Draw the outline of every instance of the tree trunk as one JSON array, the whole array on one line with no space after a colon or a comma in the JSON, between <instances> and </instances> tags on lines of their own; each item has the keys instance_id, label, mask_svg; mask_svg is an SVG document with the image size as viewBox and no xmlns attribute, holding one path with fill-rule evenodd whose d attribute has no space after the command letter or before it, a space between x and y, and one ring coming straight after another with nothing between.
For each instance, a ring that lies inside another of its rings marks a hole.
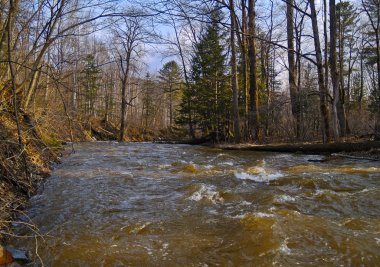
<instances>
[{"instance_id":1,"label":"tree trunk","mask_svg":"<svg viewBox=\"0 0 380 267\"><path fill-rule=\"evenodd\" d=\"M120 142L124 141L125 132L126 126L126 110L127 106L126 93L128 80L130 64L131 54L131 50L127 52L126 62L126 66L123 75L122 83L121 102L121 116L120 127L119 140ZM122 61L121 64L123 64Z\"/></svg>"},{"instance_id":2,"label":"tree trunk","mask_svg":"<svg viewBox=\"0 0 380 267\"><path fill-rule=\"evenodd\" d=\"M295 43L296 55L296 62L295 64L298 76L297 78L298 100L298 117L299 121L298 123L300 128L299 131L300 136L300 140L303 140L305 136L304 135L305 131L304 130L304 122L303 124L304 118L303 105L301 101L307 100L303 98L301 90L302 80L302 78L301 71L303 67L301 63L302 61L301 62L302 57L299 51L301 51L303 36L303 31L305 24L305 20L306 14L301 14L301 17L299 22L297 26L295 26L295 32L294 30L296 45ZM309 8L307 4L306 9Z\"/></svg>"},{"instance_id":3,"label":"tree trunk","mask_svg":"<svg viewBox=\"0 0 380 267\"><path fill-rule=\"evenodd\" d=\"M375 138L376 140L380 140L380 27L378 26L376 34L376 40L377 68L377 98L378 96L377 103L378 107L376 116L375 129L375 134L374 132ZM378 18L379 19L380 21L380 18Z\"/></svg>"},{"instance_id":4,"label":"tree trunk","mask_svg":"<svg viewBox=\"0 0 380 267\"><path fill-rule=\"evenodd\" d=\"M330 21L330 59L331 77L333 93L333 104L332 108L333 110L332 115L333 113L333 129L334 137L335 141L339 141L339 137L340 127L338 116L338 106L340 101L339 86L339 76L338 72L337 65L336 44L337 46L336 37L337 27L336 19L335 0L329 0L329 7L330 11L329 15Z\"/></svg>"},{"instance_id":5,"label":"tree trunk","mask_svg":"<svg viewBox=\"0 0 380 267\"><path fill-rule=\"evenodd\" d=\"M33 65L30 71L30 77L29 75L30 80L29 85L27 89L26 96L23 100L24 102L23 107L26 112L29 107L29 105L33 95L34 95L36 89L39 81L40 64L44 57L46 52L50 46L57 37L52 39L52 36L60 18L62 13L65 6L66 1L62 0L59 5L56 15L51 18L49 30L46 37L45 36L45 41L40 52L39 52L37 57L33 64Z\"/></svg>"},{"instance_id":6,"label":"tree trunk","mask_svg":"<svg viewBox=\"0 0 380 267\"><path fill-rule=\"evenodd\" d=\"M369 3L362 0L362 4L365 11L369 19L370 26L371 26L374 32L375 36L376 48L375 46L376 52L377 74L377 87L375 90L377 90L377 104L378 108L376 114L374 134L376 140L380 140L380 1L372 1Z\"/></svg>"},{"instance_id":7,"label":"tree trunk","mask_svg":"<svg viewBox=\"0 0 380 267\"><path fill-rule=\"evenodd\" d=\"M4 46L9 48L7 43L9 38L8 34L9 34L8 30L6 29L10 29L13 30L15 22L15 18L18 12L20 3L20 0L12 0L14 1L9 1L9 7L8 14L5 20L5 25L3 25L1 38L0 39L0 56L4 51ZM2 11L2 12L6 13L3 11ZM6 56L5 54L4 57Z\"/></svg>"},{"instance_id":8,"label":"tree trunk","mask_svg":"<svg viewBox=\"0 0 380 267\"><path fill-rule=\"evenodd\" d=\"M323 13L324 17L323 21L324 29L323 33L324 35L324 71L325 87L327 91L327 89L329 85L329 78L328 80L329 74L329 69L328 46L328 40L327 17L327 1L325 0L323 0L324 14Z\"/></svg>"},{"instance_id":9,"label":"tree trunk","mask_svg":"<svg viewBox=\"0 0 380 267\"><path fill-rule=\"evenodd\" d=\"M246 0L242 0L241 2L242 10L242 36L241 40L242 40L241 44L242 54L243 78L243 88L244 106L245 124L244 122L245 130L245 134L247 138L249 135L248 127L249 123L248 124L249 114L249 99L248 78L248 65L247 44L247 23L246 4ZM237 27L237 23L235 23L236 25Z\"/></svg>"},{"instance_id":10,"label":"tree trunk","mask_svg":"<svg viewBox=\"0 0 380 267\"><path fill-rule=\"evenodd\" d=\"M126 82L123 80L121 96L122 96L121 107L121 119L119 136L119 140L121 143L124 139L125 131L126 126L125 128L126 107L127 104L126 99Z\"/></svg>"},{"instance_id":11,"label":"tree trunk","mask_svg":"<svg viewBox=\"0 0 380 267\"><path fill-rule=\"evenodd\" d=\"M337 44L337 26L336 9L336 5L335 0L329 0L330 10L330 38L331 40L330 45L331 69L331 74L333 87L334 97L334 104L336 111L336 119L334 117L334 121L337 120L338 125L335 127L334 131L338 130L338 135L336 140L345 135L346 131L346 118L344 104L344 90L343 73L338 73L336 48ZM338 84L341 82L341 85Z\"/></svg>"},{"instance_id":12,"label":"tree trunk","mask_svg":"<svg viewBox=\"0 0 380 267\"><path fill-rule=\"evenodd\" d=\"M319 35L317 15L314 0L309 0L311 11L311 17L313 32L315 49L316 55L318 78L319 89L320 101L320 109L322 126L323 138L323 142L325 143L330 141L330 121L328 112L327 99L326 101L327 95L327 89L326 91L324 72L322 58L321 48Z\"/></svg>"},{"instance_id":13,"label":"tree trunk","mask_svg":"<svg viewBox=\"0 0 380 267\"><path fill-rule=\"evenodd\" d=\"M255 21L256 17L255 8L255 0L249 0L248 11L248 31L249 35L248 40L248 49L250 64L250 100L249 121L251 134L256 141L261 142L261 136L260 121L258 105L259 105L258 93L257 76L257 63L256 54L257 56L256 47L256 25Z\"/></svg>"},{"instance_id":14,"label":"tree trunk","mask_svg":"<svg viewBox=\"0 0 380 267\"><path fill-rule=\"evenodd\" d=\"M358 98L359 104L359 110L362 111L362 101L364 94L364 62L364 58L363 51L358 52L360 53L360 85L359 100ZM362 41L362 46L363 44L363 39Z\"/></svg>"},{"instance_id":15,"label":"tree trunk","mask_svg":"<svg viewBox=\"0 0 380 267\"><path fill-rule=\"evenodd\" d=\"M173 19L173 26L176 38L178 50L179 50L179 55L181 59L181 62L184 74L186 88L190 93L192 89L187 71L185 60L180 40L175 21ZM192 113L192 108L191 101L192 100L188 99L187 104L189 112L188 116L188 120L189 134L191 138L195 139L195 133L193 124Z\"/></svg>"},{"instance_id":16,"label":"tree trunk","mask_svg":"<svg viewBox=\"0 0 380 267\"><path fill-rule=\"evenodd\" d=\"M235 19L234 2L235 1L231 0L229 2L230 6L231 26L231 35L230 39L231 45L231 68L233 99L233 112L234 134L234 139L235 143L239 143L240 141L240 131L238 101L238 85L237 68L236 57L235 34L235 28L236 30L235 23Z\"/></svg>"},{"instance_id":17,"label":"tree trunk","mask_svg":"<svg viewBox=\"0 0 380 267\"><path fill-rule=\"evenodd\" d=\"M172 85L170 85L169 98L169 127L170 131L172 131L173 119L173 95L172 97L173 92Z\"/></svg>"},{"instance_id":18,"label":"tree trunk","mask_svg":"<svg viewBox=\"0 0 380 267\"><path fill-rule=\"evenodd\" d=\"M287 5L287 15L286 13L287 21L287 31L288 53L288 76L291 102L292 114L296 122L296 139L299 140L300 136L300 112L298 90L296 82L297 80L297 70L295 60L294 34L294 23L293 25L294 16L293 12L294 0L288 0Z\"/></svg>"}]
</instances>

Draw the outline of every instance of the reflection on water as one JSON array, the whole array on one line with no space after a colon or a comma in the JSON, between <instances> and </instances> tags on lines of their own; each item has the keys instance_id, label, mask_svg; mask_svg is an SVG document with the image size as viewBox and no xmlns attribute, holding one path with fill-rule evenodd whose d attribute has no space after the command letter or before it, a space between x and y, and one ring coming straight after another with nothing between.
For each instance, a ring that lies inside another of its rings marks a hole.
<instances>
[{"instance_id":1,"label":"reflection on water","mask_svg":"<svg viewBox=\"0 0 380 267\"><path fill-rule=\"evenodd\" d=\"M38 251L46 266L296 266L377 266L380 262L380 169L377 163L365 161L337 160L319 164L308 162L313 156L267 153L228 151L192 146L143 143L135 144L121 144L109 142L76 144L76 153L64 159L44 185L39 194L32 198L28 215L46 237L38 243ZM35 251L35 239L14 241L15 246ZM27 229L19 227L18 234L30 234Z\"/></svg>"}]
</instances>

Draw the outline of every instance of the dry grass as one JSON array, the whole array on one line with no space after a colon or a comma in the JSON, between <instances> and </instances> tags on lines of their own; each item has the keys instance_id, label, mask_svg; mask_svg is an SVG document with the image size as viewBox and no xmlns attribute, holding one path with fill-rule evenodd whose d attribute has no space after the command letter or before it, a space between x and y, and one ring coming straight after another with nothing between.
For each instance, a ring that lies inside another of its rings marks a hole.
<instances>
[{"instance_id":1,"label":"dry grass","mask_svg":"<svg viewBox=\"0 0 380 267\"><path fill-rule=\"evenodd\" d=\"M37 129L35 129L27 117L20 118L22 130L22 145L17 142L17 133L16 124L11 113L3 111L0 114L0 241L4 242L7 236L11 234L9 226L12 219L19 215L26 203L28 198L35 192L43 178L50 174L49 168L51 163L58 160L56 153L44 144Z\"/></svg>"}]
</instances>

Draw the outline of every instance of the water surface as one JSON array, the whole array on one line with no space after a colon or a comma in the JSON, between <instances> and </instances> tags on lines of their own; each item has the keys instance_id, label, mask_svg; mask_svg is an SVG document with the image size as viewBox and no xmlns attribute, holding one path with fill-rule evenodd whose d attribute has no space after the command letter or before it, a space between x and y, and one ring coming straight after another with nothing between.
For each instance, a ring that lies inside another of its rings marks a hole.
<instances>
[{"instance_id":1,"label":"water surface","mask_svg":"<svg viewBox=\"0 0 380 267\"><path fill-rule=\"evenodd\" d=\"M375 162L338 159L324 163L309 162L322 157L307 155L226 151L196 146L143 143L122 144L109 142L75 144L76 153L64 158L37 195L32 198L26 215L38 226L45 239L38 238L38 252L45 266L296 266L375 266L380 264L380 165ZM15 246L35 251L36 239L15 240ZM18 227L18 234L31 235L29 230Z\"/></svg>"}]
</instances>

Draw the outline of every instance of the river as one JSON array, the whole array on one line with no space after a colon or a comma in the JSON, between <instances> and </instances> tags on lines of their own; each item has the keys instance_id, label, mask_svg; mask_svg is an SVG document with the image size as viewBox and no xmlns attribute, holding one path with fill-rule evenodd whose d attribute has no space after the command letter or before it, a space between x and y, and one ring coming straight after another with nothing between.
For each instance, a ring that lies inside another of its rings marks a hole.
<instances>
[{"instance_id":1,"label":"river","mask_svg":"<svg viewBox=\"0 0 380 267\"><path fill-rule=\"evenodd\" d=\"M380 264L380 167L378 162L337 159L322 163L309 161L323 158L321 156L240 151L224 151L206 147L170 144L97 142L75 144L76 153L64 158L31 201L23 220L35 223L43 238L28 238L13 240L13 246L33 252L37 251L45 266L297 266L375 266ZM33 235L29 228L15 225L17 235Z\"/></svg>"}]
</instances>

